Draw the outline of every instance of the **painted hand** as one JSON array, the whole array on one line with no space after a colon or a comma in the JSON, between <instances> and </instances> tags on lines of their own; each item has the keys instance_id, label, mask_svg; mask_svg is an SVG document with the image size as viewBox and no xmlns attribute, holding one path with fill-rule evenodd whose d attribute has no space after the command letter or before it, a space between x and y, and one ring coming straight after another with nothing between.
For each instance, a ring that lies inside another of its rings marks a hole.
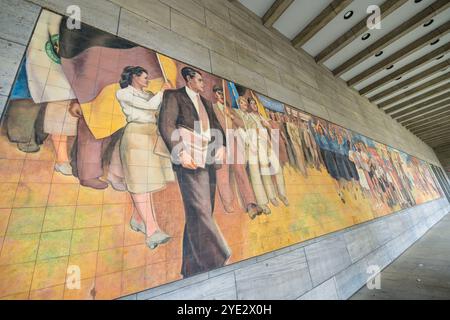
<instances>
[{"instance_id":1,"label":"painted hand","mask_svg":"<svg viewBox=\"0 0 450 320\"><path fill-rule=\"evenodd\" d=\"M83 115L82 111L81 106L78 102L72 102L69 108L69 113L74 117L81 118Z\"/></svg>"},{"instance_id":2,"label":"painted hand","mask_svg":"<svg viewBox=\"0 0 450 320\"><path fill-rule=\"evenodd\" d=\"M183 168L194 170L197 169L198 166L197 165L189 154L183 151L180 154L180 162Z\"/></svg>"}]
</instances>

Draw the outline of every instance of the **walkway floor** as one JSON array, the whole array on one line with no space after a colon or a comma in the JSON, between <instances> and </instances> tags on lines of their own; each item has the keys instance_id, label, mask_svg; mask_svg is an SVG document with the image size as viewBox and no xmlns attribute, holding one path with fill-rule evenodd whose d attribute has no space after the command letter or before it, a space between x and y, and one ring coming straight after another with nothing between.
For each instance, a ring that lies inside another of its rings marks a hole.
<instances>
[{"instance_id":1,"label":"walkway floor","mask_svg":"<svg viewBox=\"0 0 450 320\"><path fill-rule=\"evenodd\" d=\"M365 286L352 297L353 300L382 300L397 299L401 300L408 299L422 300L437 299L450 299L450 214L448 214L396 260L381 273L381 290L370 290Z\"/></svg>"}]
</instances>

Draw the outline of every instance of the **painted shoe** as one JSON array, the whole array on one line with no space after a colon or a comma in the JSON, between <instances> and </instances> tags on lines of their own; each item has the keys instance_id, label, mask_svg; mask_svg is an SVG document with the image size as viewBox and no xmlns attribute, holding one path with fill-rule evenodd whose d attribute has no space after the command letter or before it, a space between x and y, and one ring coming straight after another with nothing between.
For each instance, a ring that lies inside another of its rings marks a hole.
<instances>
[{"instance_id":1,"label":"painted shoe","mask_svg":"<svg viewBox=\"0 0 450 320\"><path fill-rule=\"evenodd\" d=\"M276 207L280 206L279 205L279 203L277 199L274 198L269 201Z\"/></svg>"},{"instance_id":2,"label":"painted shoe","mask_svg":"<svg viewBox=\"0 0 450 320\"><path fill-rule=\"evenodd\" d=\"M146 243L149 248L153 250L154 249L158 247L160 245L168 242L171 238L170 236L163 232L159 230L158 230L150 236L146 238Z\"/></svg>"},{"instance_id":3,"label":"painted shoe","mask_svg":"<svg viewBox=\"0 0 450 320\"><path fill-rule=\"evenodd\" d=\"M100 190L108 188L108 183L105 182L99 179L90 179L86 180L80 180L80 184L83 186L95 189Z\"/></svg>"},{"instance_id":4,"label":"painted shoe","mask_svg":"<svg viewBox=\"0 0 450 320\"><path fill-rule=\"evenodd\" d=\"M283 196L279 196L279 198L283 204L287 207L289 206L289 202L287 198L288 197Z\"/></svg>"},{"instance_id":5,"label":"painted shoe","mask_svg":"<svg viewBox=\"0 0 450 320\"><path fill-rule=\"evenodd\" d=\"M258 206L254 204L249 204L247 208L247 212L251 220L254 220L259 214Z\"/></svg>"},{"instance_id":6,"label":"painted shoe","mask_svg":"<svg viewBox=\"0 0 450 320\"><path fill-rule=\"evenodd\" d=\"M54 167L55 171L60 173L66 176L71 176L72 174L72 169L71 165L67 162L63 162L65 163L56 163Z\"/></svg>"},{"instance_id":7,"label":"painted shoe","mask_svg":"<svg viewBox=\"0 0 450 320\"><path fill-rule=\"evenodd\" d=\"M123 179L116 178L112 177L114 176L108 175L107 180L108 182L114 190L121 192L123 192L127 191L127 187L123 180Z\"/></svg>"},{"instance_id":8,"label":"painted shoe","mask_svg":"<svg viewBox=\"0 0 450 320\"><path fill-rule=\"evenodd\" d=\"M40 146L34 143L17 143L17 146L20 151L27 153L35 153L39 151L40 150Z\"/></svg>"},{"instance_id":9,"label":"painted shoe","mask_svg":"<svg viewBox=\"0 0 450 320\"><path fill-rule=\"evenodd\" d=\"M266 205L261 206L262 209L264 214L266 215L270 215L272 213L270 208Z\"/></svg>"},{"instance_id":10,"label":"painted shoe","mask_svg":"<svg viewBox=\"0 0 450 320\"><path fill-rule=\"evenodd\" d=\"M144 223L142 222L138 222L132 217L130 221L130 226L133 231L137 232L141 232L145 234L146 232L146 227Z\"/></svg>"},{"instance_id":11,"label":"painted shoe","mask_svg":"<svg viewBox=\"0 0 450 320\"><path fill-rule=\"evenodd\" d=\"M258 204L257 208L258 212L258 216L263 214L264 213L264 209L260 206Z\"/></svg>"}]
</instances>

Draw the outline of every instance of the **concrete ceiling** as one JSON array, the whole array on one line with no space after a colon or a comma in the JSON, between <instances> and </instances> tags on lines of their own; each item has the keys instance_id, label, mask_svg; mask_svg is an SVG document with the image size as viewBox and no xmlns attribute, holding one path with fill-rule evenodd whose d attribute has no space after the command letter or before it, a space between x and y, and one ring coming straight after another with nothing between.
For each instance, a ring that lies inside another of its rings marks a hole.
<instances>
[{"instance_id":1,"label":"concrete ceiling","mask_svg":"<svg viewBox=\"0 0 450 320\"><path fill-rule=\"evenodd\" d=\"M450 149L450 67L450 1L446 0L255 0L229 0L238 2L261 18L261 22L268 28L273 28L290 40L293 46L306 52L353 88L376 104L413 133L437 151ZM382 28L369 30L366 23L368 16L367 9L369 5L377 5L381 8L382 18ZM449 163L442 163L450 168L450 160L444 154L443 159ZM366 40L362 39L364 34L371 34ZM350 19L343 18L352 11Z\"/></svg>"}]
</instances>

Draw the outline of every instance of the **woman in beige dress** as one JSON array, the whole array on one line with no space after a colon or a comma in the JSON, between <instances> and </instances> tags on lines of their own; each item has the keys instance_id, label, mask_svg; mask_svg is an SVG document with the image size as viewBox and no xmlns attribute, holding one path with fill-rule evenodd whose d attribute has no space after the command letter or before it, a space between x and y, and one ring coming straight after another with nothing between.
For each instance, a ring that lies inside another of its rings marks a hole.
<instances>
[{"instance_id":1,"label":"woman in beige dress","mask_svg":"<svg viewBox=\"0 0 450 320\"><path fill-rule=\"evenodd\" d=\"M133 200L134 209L130 224L133 230L142 232L146 234L146 245L152 249L170 240L170 236L160 230L155 217L152 194L165 188L168 181L175 181L175 178L169 158L162 157L154 153L154 149L157 139L157 125L156 115L162 102L163 92L170 87L168 83L164 85L160 92L155 95L143 90L148 86L149 79L147 71L141 67L126 67L123 72L120 83L121 89L117 91L116 96L127 119L127 125L120 143L120 156L123 167L125 182Z\"/></svg>"}]
</instances>

